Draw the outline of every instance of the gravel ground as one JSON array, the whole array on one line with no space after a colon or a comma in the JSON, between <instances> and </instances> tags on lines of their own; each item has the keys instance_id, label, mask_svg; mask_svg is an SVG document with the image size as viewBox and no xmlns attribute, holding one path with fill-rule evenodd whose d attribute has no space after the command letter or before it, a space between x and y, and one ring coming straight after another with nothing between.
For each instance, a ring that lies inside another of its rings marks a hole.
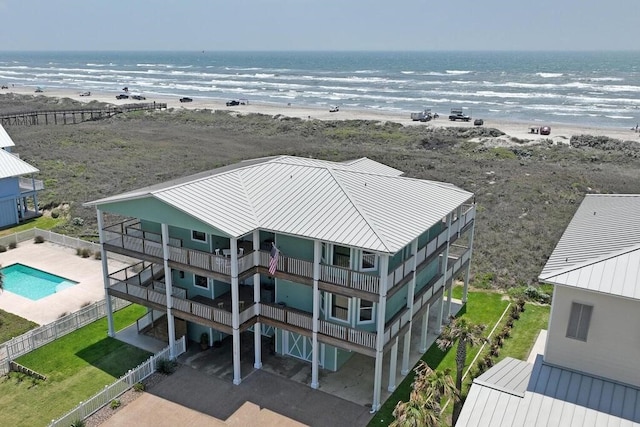
<instances>
[{"instance_id":1,"label":"gravel ground","mask_svg":"<svg viewBox=\"0 0 640 427\"><path fill-rule=\"evenodd\" d=\"M85 419L85 423L86 427L96 427L100 425L131 402L141 396L143 392L138 392L131 388L119 397L121 404L118 408L112 410L109 403L89 417ZM145 390L149 390L166 378L166 375L156 372L142 382L145 386Z\"/></svg>"}]
</instances>

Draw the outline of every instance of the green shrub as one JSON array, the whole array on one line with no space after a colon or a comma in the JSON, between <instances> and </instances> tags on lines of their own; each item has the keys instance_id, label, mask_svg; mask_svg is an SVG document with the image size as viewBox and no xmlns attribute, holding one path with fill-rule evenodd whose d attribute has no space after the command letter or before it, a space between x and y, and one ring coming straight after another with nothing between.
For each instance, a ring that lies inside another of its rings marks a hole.
<instances>
[{"instance_id":1,"label":"green shrub","mask_svg":"<svg viewBox=\"0 0 640 427\"><path fill-rule=\"evenodd\" d=\"M473 282L473 286L480 289L490 289L493 287L495 276L493 273L482 273L476 275Z\"/></svg>"},{"instance_id":2,"label":"green shrub","mask_svg":"<svg viewBox=\"0 0 640 427\"><path fill-rule=\"evenodd\" d=\"M116 409L120 407L121 405L121 401L119 399L115 399L111 401L110 405L111 409Z\"/></svg>"},{"instance_id":3,"label":"green shrub","mask_svg":"<svg viewBox=\"0 0 640 427\"><path fill-rule=\"evenodd\" d=\"M77 248L76 251L77 255L81 256L83 258L87 258L91 257L92 253L92 251L88 248Z\"/></svg>"},{"instance_id":4,"label":"green shrub","mask_svg":"<svg viewBox=\"0 0 640 427\"><path fill-rule=\"evenodd\" d=\"M53 209L51 212L51 216L54 220L55 219L59 218L60 214L60 210L58 209Z\"/></svg>"},{"instance_id":5,"label":"green shrub","mask_svg":"<svg viewBox=\"0 0 640 427\"><path fill-rule=\"evenodd\" d=\"M70 427L85 427L86 425L85 421L81 419L75 419L70 425Z\"/></svg>"},{"instance_id":6,"label":"green shrub","mask_svg":"<svg viewBox=\"0 0 640 427\"><path fill-rule=\"evenodd\" d=\"M166 359L160 359L157 363L157 368L158 372L159 372L166 375L172 374L176 370L177 366L177 362L175 361L170 360Z\"/></svg>"},{"instance_id":7,"label":"green shrub","mask_svg":"<svg viewBox=\"0 0 640 427\"><path fill-rule=\"evenodd\" d=\"M74 226L83 226L84 224L84 219L80 217L74 217L71 221Z\"/></svg>"},{"instance_id":8,"label":"green shrub","mask_svg":"<svg viewBox=\"0 0 640 427\"><path fill-rule=\"evenodd\" d=\"M101 251L96 251L94 254L94 259L99 260L101 260Z\"/></svg>"},{"instance_id":9,"label":"green shrub","mask_svg":"<svg viewBox=\"0 0 640 427\"><path fill-rule=\"evenodd\" d=\"M7 247L3 245L0 245L0 253L5 252L7 251Z\"/></svg>"},{"instance_id":10,"label":"green shrub","mask_svg":"<svg viewBox=\"0 0 640 427\"><path fill-rule=\"evenodd\" d=\"M133 385L133 390L137 392L141 392L145 391L145 386L143 383L139 382L138 382Z\"/></svg>"},{"instance_id":11,"label":"green shrub","mask_svg":"<svg viewBox=\"0 0 640 427\"><path fill-rule=\"evenodd\" d=\"M13 249L17 248L17 242L14 241L9 243L9 249Z\"/></svg>"},{"instance_id":12,"label":"green shrub","mask_svg":"<svg viewBox=\"0 0 640 427\"><path fill-rule=\"evenodd\" d=\"M36 235L34 238L34 242L35 244L39 244L44 243L45 240L43 236L39 235Z\"/></svg>"}]
</instances>

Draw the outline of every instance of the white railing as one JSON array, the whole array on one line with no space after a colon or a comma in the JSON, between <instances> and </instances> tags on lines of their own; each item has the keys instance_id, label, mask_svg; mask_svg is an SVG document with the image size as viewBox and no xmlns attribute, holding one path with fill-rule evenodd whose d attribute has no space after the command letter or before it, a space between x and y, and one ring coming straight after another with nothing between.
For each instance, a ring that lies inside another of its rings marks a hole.
<instances>
[{"instance_id":1,"label":"white railing","mask_svg":"<svg viewBox=\"0 0 640 427\"><path fill-rule=\"evenodd\" d=\"M30 178L20 177L19 180L19 186L21 190L32 191L37 191L42 190L44 189L44 185L42 180L38 180Z\"/></svg>"},{"instance_id":2,"label":"white railing","mask_svg":"<svg viewBox=\"0 0 640 427\"><path fill-rule=\"evenodd\" d=\"M85 307L75 312L61 318L49 324L41 326L12 339L0 345L0 374L6 374L9 370L9 362L17 358L57 339L101 318L106 316L106 301L102 300ZM129 302L116 298L112 298L113 310L117 310L130 304Z\"/></svg>"},{"instance_id":3,"label":"white railing","mask_svg":"<svg viewBox=\"0 0 640 427\"><path fill-rule=\"evenodd\" d=\"M159 361L170 359L170 346L166 348L157 353L135 368L131 370L100 392L80 404L60 418L51 422L48 427L61 426L67 427L77 420L83 420L93 414L129 389L135 384L147 378L157 370ZM186 351L186 344L184 336L175 342L174 351L175 358Z\"/></svg>"}]
</instances>

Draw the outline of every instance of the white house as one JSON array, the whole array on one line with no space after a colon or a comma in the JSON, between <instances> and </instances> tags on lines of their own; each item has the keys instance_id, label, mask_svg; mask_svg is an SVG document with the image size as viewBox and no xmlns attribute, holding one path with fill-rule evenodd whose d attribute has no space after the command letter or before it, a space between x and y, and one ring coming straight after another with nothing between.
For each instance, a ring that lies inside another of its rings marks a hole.
<instances>
[{"instance_id":1,"label":"white house","mask_svg":"<svg viewBox=\"0 0 640 427\"><path fill-rule=\"evenodd\" d=\"M534 364L507 358L474 380L457 426L577 426L592 425L603 426L640 425L640 195L609 195L587 195L557 245L539 277L540 281L555 285L554 294L544 356L539 356Z\"/></svg>"}]
</instances>

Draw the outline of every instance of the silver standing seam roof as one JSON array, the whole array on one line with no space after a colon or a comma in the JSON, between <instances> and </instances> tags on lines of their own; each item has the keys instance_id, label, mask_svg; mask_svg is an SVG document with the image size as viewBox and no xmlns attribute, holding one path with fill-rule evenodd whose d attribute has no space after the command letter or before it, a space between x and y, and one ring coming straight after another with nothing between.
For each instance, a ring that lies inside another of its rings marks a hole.
<instances>
[{"instance_id":1,"label":"silver standing seam roof","mask_svg":"<svg viewBox=\"0 0 640 427\"><path fill-rule=\"evenodd\" d=\"M233 237L241 237L257 229L320 240L382 253L395 253L474 195L450 184L403 177L401 171L366 158L343 162L335 162L286 156L250 160L225 167L87 203L100 208L104 205L151 197L161 201Z\"/></svg>"},{"instance_id":2,"label":"silver standing seam roof","mask_svg":"<svg viewBox=\"0 0 640 427\"><path fill-rule=\"evenodd\" d=\"M0 148L11 147L15 146L15 144L2 125L0 125Z\"/></svg>"},{"instance_id":3,"label":"silver standing seam roof","mask_svg":"<svg viewBox=\"0 0 640 427\"><path fill-rule=\"evenodd\" d=\"M558 285L563 285L640 300L640 195L622 194L610 195L587 195L581 204L548 260L539 277L541 281Z\"/></svg>"},{"instance_id":4,"label":"silver standing seam roof","mask_svg":"<svg viewBox=\"0 0 640 427\"><path fill-rule=\"evenodd\" d=\"M533 364L511 358L506 358L474 380L464 405L456 426L501 427L523 426L566 427L600 426L604 427L633 426L640 426L640 389L601 378L544 363L540 354Z\"/></svg>"},{"instance_id":5,"label":"silver standing seam roof","mask_svg":"<svg viewBox=\"0 0 640 427\"><path fill-rule=\"evenodd\" d=\"M0 148L0 178L16 177L33 173L39 172L39 170L16 156Z\"/></svg>"}]
</instances>

